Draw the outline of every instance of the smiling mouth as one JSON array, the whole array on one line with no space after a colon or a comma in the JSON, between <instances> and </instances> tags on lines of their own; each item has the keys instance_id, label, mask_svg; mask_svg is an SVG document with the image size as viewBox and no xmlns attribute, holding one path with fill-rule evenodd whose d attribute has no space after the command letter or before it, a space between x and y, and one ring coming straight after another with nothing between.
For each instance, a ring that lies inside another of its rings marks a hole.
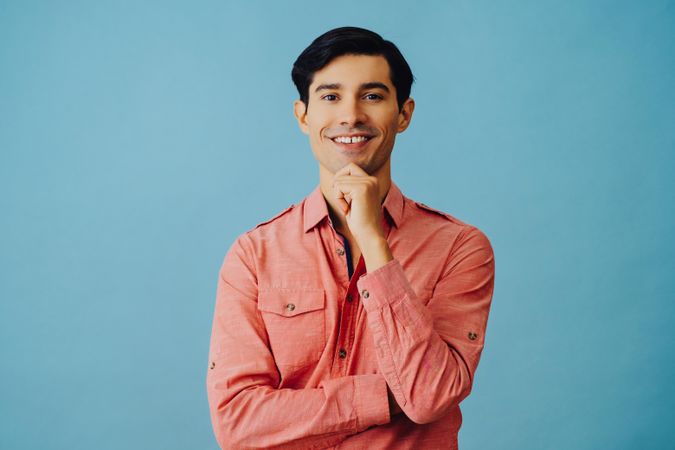
<instances>
[{"instance_id":1,"label":"smiling mouth","mask_svg":"<svg viewBox=\"0 0 675 450\"><path fill-rule=\"evenodd\" d=\"M369 136L365 136L361 135L363 136L339 136L332 138L333 141L337 143L344 144L353 144L365 142L369 141L372 138Z\"/></svg>"}]
</instances>

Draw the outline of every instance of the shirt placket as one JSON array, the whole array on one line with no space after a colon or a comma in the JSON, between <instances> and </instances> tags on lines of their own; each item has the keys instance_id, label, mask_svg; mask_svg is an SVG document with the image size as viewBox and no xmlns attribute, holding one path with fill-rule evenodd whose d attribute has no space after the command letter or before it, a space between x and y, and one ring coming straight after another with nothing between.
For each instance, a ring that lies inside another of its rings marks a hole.
<instances>
[{"instance_id":1,"label":"shirt placket","mask_svg":"<svg viewBox=\"0 0 675 450\"><path fill-rule=\"evenodd\" d=\"M331 226L336 236L337 247L336 252L340 257L344 257L346 261L341 261L340 268L341 274L346 270L349 281L347 290L341 306L340 312L338 336L336 350L333 360L333 367L332 371L334 375L348 375L349 361L353 355L348 354L354 350L355 331L357 313L360 306L360 296L358 291L357 282L360 277L366 273L365 261L362 254L355 268L351 268L352 263L351 258L351 250L348 241L345 236L338 232ZM385 231L385 236L388 236L390 232L390 225L383 215L383 227Z\"/></svg>"},{"instance_id":2,"label":"shirt placket","mask_svg":"<svg viewBox=\"0 0 675 450\"><path fill-rule=\"evenodd\" d=\"M331 226L330 228L333 235L336 248L338 270L337 271L340 275L339 286L345 286L345 280L349 280L347 290L344 298L342 299L338 321L338 335L333 362L332 372L334 376L346 375L348 354L351 350L353 343L353 336L350 340L351 328L351 318L353 314L352 307L354 296L352 292L356 287L351 285L354 278L350 273L351 259L351 252L348 242L345 237Z\"/></svg>"}]
</instances>

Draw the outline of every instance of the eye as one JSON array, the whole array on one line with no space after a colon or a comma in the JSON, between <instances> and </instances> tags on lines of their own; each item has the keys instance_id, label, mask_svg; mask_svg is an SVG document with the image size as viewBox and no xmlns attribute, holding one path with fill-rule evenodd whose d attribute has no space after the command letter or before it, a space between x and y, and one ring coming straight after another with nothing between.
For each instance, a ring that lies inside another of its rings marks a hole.
<instances>
[{"instance_id":1,"label":"eye","mask_svg":"<svg viewBox=\"0 0 675 450\"><path fill-rule=\"evenodd\" d=\"M330 101L336 100L337 98L338 97L334 94L328 94L324 96L323 95L322 99Z\"/></svg>"},{"instance_id":2,"label":"eye","mask_svg":"<svg viewBox=\"0 0 675 450\"><path fill-rule=\"evenodd\" d=\"M369 100L379 100L383 98L382 96L378 94L371 93L364 96Z\"/></svg>"}]
</instances>

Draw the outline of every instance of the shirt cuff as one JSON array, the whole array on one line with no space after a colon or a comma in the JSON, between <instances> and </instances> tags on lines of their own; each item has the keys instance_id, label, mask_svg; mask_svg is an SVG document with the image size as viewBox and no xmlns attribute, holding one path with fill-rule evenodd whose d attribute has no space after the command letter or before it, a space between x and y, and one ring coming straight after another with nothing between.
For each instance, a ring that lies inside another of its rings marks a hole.
<instances>
[{"instance_id":1,"label":"shirt cuff","mask_svg":"<svg viewBox=\"0 0 675 450\"><path fill-rule=\"evenodd\" d=\"M387 385L384 377L380 374L355 375L354 382L355 389L354 406L357 417L357 433L375 425L383 425L390 422L389 401L387 393Z\"/></svg>"},{"instance_id":2,"label":"shirt cuff","mask_svg":"<svg viewBox=\"0 0 675 450\"><path fill-rule=\"evenodd\" d=\"M397 259L392 259L391 261L373 271L361 276L357 282L357 287L365 309L369 312L393 303L401 299L407 295L411 298L416 297L400 263Z\"/></svg>"}]
</instances>

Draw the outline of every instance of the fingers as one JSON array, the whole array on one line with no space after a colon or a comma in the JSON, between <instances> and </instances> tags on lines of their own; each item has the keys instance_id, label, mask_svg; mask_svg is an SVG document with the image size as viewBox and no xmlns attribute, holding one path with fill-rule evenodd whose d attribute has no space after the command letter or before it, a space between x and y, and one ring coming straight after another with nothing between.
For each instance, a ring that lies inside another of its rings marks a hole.
<instances>
[{"instance_id":1,"label":"fingers","mask_svg":"<svg viewBox=\"0 0 675 450\"><path fill-rule=\"evenodd\" d=\"M371 177L360 177L356 176L342 175L333 179L332 187L335 190L346 193L361 193L366 192L370 189L376 189L376 180L371 179Z\"/></svg>"},{"instance_id":2,"label":"fingers","mask_svg":"<svg viewBox=\"0 0 675 450\"><path fill-rule=\"evenodd\" d=\"M345 215L348 213L352 203L352 199L356 197L361 198L365 196L369 190L377 187L377 179L368 175L363 169L354 163L349 163L335 173L332 184L332 188L339 205Z\"/></svg>"},{"instance_id":3,"label":"fingers","mask_svg":"<svg viewBox=\"0 0 675 450\"><path fill-rule=\"evenodd\" d=\"M349 210L351 202L351 197L348 192L344 192L338 188L334 183L333 185L333 189L336 197L338 201L338 204L345 216Z\"/></svg>"},{"instance_id":4,"label":"fingers","mask_svg":"<svg viewBox=\"0 0 675 450\"><path fill-rule=\"evenodd\" d=\"M354 163L350 162L335 173L336 177L340 175L366 176L368 176L368 173L364 171L361 167Z\"/></svg>"}]
</instances>

